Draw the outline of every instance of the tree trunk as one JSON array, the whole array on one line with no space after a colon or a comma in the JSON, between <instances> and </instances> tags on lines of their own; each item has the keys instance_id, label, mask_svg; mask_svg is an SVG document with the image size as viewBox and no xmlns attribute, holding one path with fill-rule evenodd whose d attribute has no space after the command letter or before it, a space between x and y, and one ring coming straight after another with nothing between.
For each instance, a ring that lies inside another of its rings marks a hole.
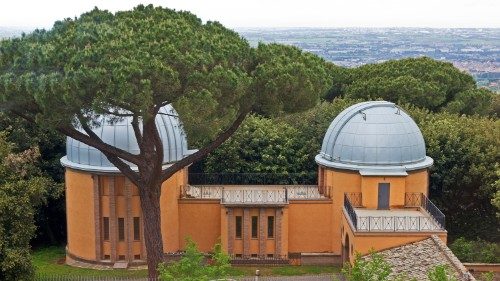
<instances>
[{"instance_id":1,"label":"tree trunk","mask_svg":"<svg viewBox=\"0 0 500 281\"><path fill-rule=\"evenodd\" d=\"M161 189L161 183L152 185L146 186L139 186L140 198L141 206L143 215L144 231L144 236L147 255L148 275L151 280L156 280L158 277L157 265L163 261L163 245L161 229L160 199Z\"/></svg>"}]
</instances>

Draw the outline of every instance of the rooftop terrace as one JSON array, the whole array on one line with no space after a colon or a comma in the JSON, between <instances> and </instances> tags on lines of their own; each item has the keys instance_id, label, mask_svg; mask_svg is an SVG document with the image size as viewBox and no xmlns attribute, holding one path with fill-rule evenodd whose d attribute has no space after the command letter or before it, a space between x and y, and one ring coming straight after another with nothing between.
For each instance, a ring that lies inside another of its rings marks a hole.
<instances>
[{"instance_id":1,"label":"rooftop terrace","mask_svg":"<svg viewBox=\"0 0 500 281\"><path fill-rule=\"evenodd\" d=\"M288 204L289 200L325 200L329 198L319 193L318 186L314 185L195 185L188 185L183 188L181 198L190 199L219 199L223 205L283 205Z\"/></svg>"},{"instance_id":2,"label":"rooftop terrace","mask_svg":"<svg viewBox=\"0 0 500 281\"><path fill-rule=\"evenodd\" d=\"M346 193L344 197L344 213L356 232L426 232L445 231L445 216L423 193L405 193L405 206L402 208L397 208L386 210L370 209L364 208L361 204L362 200L361 193Z\"/></svg>"}]
</instances>

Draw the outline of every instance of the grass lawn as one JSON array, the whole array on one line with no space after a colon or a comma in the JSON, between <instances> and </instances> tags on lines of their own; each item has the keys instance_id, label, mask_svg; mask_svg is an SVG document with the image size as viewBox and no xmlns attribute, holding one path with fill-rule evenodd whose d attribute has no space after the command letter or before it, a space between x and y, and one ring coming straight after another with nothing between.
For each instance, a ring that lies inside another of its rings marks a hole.
<instances>
[{"instance_id":1,"label":"grass lawn","mask_svg":"<svg viewBox=\"0 0 500 281\"><path fill-rule=\"evenodd\" d=\"M63 247L48 247L35 250L33 254L33 263L35 267L35 271L38 276L60 276L103 277L143 277L147 276L147 270L100 270L81 268L73 267L69 266L64 263L65 251Z\"/></svg>"},{"instance_id":2,"label":"grass lawn","mask_svg":"<svg viewBox=\"0 0 500 281\"><path fill-rule=\"evenodd\" d=\"M68 266L64 263L65 251L63 247L48 247L35 250L33 254L33 262L38 276L61 276L96 277L147 277L147 270L100 270L80 268ZM260 270L261 276L285 276L313 274L332 273L339 272L339 267L331 266L295 266L288 265L284 266L237 266L231 268L231 276L254 276L256 268Z\"/></svg>"}]
</instances>

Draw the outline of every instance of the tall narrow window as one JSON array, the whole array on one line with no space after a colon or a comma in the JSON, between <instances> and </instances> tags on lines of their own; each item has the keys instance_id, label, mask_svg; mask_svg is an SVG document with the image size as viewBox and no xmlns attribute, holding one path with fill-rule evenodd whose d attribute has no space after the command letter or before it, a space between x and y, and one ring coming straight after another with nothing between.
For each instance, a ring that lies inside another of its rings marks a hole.
<instances>
[{"instance_id":1,"label":"tall narrow window","mask_svg":"<svg viewBox=\"0 0 500 281\"><path fill-rule=\"evenodd\" d=\"M140 240L140 218L138 217L134 217L133 220L133 234L134 240Z\"/></svg>"},{"instance_id":2,"label":"tall narrow window","mask_svg":"<svg viewBox=\"0 0 500 281\"><path fill-rule=\"evenodd\" d=\"M267 237L270 238L274 238L274 216L268 216L267 225Z\"/></svg>"},{"instance_id":3,"label":"tall narrow window","mask_svg":"<svg viewBox=\"0 0 500 281\"><path fill-rule=\"evenodd\" d=\"M254 238L258 238L258 217L256 216L252 216L251 227L251 237Z\"/></svg>"},{"instance_id":4,"label":"tall narrow window","mask_svg":"<svg viewBox=\"0 0 500 281\"><path fill-rule=\"evenodd\" d=\"M236 223L236 235L235 233L236 238L242 238L242 218L243 217L239 216L234 217L236 218L235 225Z\"/></svg>"},{"instance_id":5,"label":"tall narrow window","mask_svg":"<svg viewBox=\"0 0 500 281\"><path fill-rule=\"evenodd\" d=\"M104 241L108 241L109 239L109 217L103 217L103 239Z\"/></svg>"},{"instance_id":6,"label":"tall narrow window","mask_svg":"<svg viewBox=\"0 0 500 281\"><path fill-rule=\"evenodd\" d=\"M125 231L124 226L125 228L124 219L125 218L118 218L118 239L119 241L123 241L125 238Z\"/></svg>"}]
</instances>

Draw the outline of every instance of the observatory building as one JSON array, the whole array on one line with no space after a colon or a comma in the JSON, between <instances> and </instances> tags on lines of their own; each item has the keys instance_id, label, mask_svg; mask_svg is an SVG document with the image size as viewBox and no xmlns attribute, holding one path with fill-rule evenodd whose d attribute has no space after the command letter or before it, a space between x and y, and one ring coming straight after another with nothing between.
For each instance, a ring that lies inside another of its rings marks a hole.
<instances>
[{"instance_id":1,"label":"observatory building","mask_svg":"<svg viewBox=\"0 0 500 281\"><path fill-rule=\"evenodd\" d=\"M352 261L355 253L366 254L371 250L382 251L432 238L446 242L445 217L428 198L429 180L429 168L434 162L426 153L424 139L417 125L408 114L391 102L373 101L356 104L342 111L332 122L325 134L321 150L315 159L318 166L317 185L285 185L277 183L270 185L238 185L215 182L206 183L190 182L187 168L179 171L162 185L161 204L161 225L165 258L177 258L184 248L186 237L191 237L202 251L209 252L219 240L234 264L284 263L289 264L330 264ZM116 263L125 263L129 266L145 264L147 257L144 244L143 219L137 187L129 181L97 150L73 139L67 138L67 155L60 160L66 169L67 245L67 261L71 263L112 266ZM158 114L156 121L165 150L164 165L168 166L189 154L188 143L178 119L171 114ZM133 153L139 153L129 118L112 122L104 115L94 131L105 142ZM171 113L175 110L169 105L161 109L166 113Z\"/></svg>"}]
</instances>

